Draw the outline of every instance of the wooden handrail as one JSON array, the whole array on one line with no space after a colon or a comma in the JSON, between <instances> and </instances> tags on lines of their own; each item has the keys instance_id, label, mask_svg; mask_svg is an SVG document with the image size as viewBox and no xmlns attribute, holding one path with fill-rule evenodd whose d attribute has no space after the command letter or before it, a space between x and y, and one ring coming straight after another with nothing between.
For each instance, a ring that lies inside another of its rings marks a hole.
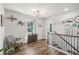
<instances>
[{"instance_id":1,"label":"wooden handrail","mask_svg":"<svg viewBox=\"0 0 79 59\"><path fill-rule=\"evenodd\" d=\"M79 52L79 50L78 50L68 42L62 37L61 38L60 34L58 34L54 31L56 35L57 35L65 42L75 50L78 52Z\"/></svg>"}]
</instances>

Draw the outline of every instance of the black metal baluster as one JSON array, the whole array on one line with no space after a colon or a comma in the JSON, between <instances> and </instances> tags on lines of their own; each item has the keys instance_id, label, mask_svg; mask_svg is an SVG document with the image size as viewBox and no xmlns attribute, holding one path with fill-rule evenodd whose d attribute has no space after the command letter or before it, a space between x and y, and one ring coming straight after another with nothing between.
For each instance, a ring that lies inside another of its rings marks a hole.
<instances>
[{"instance_id":1,"label":"black metal baluster","mask_svg":"<svg viewBox=\"0 0 79 59\"><path fill-rule=\"evenodd\" d=\"M65 50L65 41L64 43L64 52ZM64 38L65 40L65 36L64 34Z\"/></svg>"},{"instance_id":2,"label":"black metal baluster","mask_svg":"<svg viewBox=\"0 0 79 59\"><path fill-rule=\"evenodd\" d=\"M71 46L72 44L72 35L71 37ZM71 49L71 56L73 53L72 54L73 50L72 52L72 46Z\"/></svg>"},{"instance_id":3,"label":"black metal baluster","mask_svg":"<svg viewBox=\"0 0 79 59\"><path fill-rule=\"evenodd\" d=\"M52 34L52 39L53 37L52 42L52 47L54 43L54 34Z\"/></svg>"},{"instance_id":4,"label":"black metal baluster","mask_svg":"<svg viewBox=\"0 0 79 59\"><path fill-rule=\"evenodd\" d=\"M77 50L78 50L78 36L77 38ZM78 51L77 51L77 55L78 55Z\"/></svg>"},{"instance_id":5,"label":"black metal baluster","mask_svg":"<svg viewBox=\"0 0 79 59\"><path fill-rule=\"evenodd\" d=\"M57 43L57 49L58 47L58 36L56 34L56 43L57 41L56 45Z\"/></svg>"},{"instance_id":6,"label":"black metal baluster","mask_svg":"<svg viewBox=\"0 0 79 59\"><path fill-rule=\"evenodd\" d=\"M68 55L69 53L69 44L68 46ZM70 40L69 39L69 35L68 38L68 43Z\"/></svg>"},{"instance_id":7,"label":"black metal baluster","mask_svg":"<svg viewBox=\"0 0 79 59\"><path fill-rule=\"evenodd\" d=\"M59 40L59 47L61 50L62 44L61 42L63 41L60 39Z\"/></svg>"},{"instance_id":8,"label":"black metal baluster","mask_svg":"<svg viewBox=\"0 0 79 59\"><path fill-rule=\"evenodd\" d=\"M60 45L59 44L59 39L57 35L57 40L58 44L57 42L59 48Z\"/></svg>"},{"instance_id":9,"label":"black metal baluster","mask_svg":"<svg viewBox=\"0 0 79 59\"><path fill-rule=\"evenodd\" d=\"M65 53L65 42L63 40L63 47ZM65 38L65 36L62 37Z\"/></svg>"},{"instance_id":10,"label":"black metal baluster","mask_svg":"<svg viewBox=\"0 0 79 59\"><path fill-rule=\"evenodd\" d=\"M66 51L66 46L67 42L65 42L65 53ZM65 39L66 41L66 37L65 35Z\"/></svg>"},{"instance_id":11,"label":"black metal baluster","mask_svg":"<svg viewBox=\"0 0 79 59\"><path fill-rule=\"evenodd\" d=\"M58 47L58 45L57 42L58 44L57 38L58 36L56 34L56 43Z\"/></svg>"},{"instance_id":12,"label":"black metal baluster","mask_svg":"<svg viewBox=\"0 0 79 59\"><path fill-rule=\"evenodd\" d=\"M50 34L52 35L52 40L51 38L52 42L52 47L54 43L54 34Z\"/></svg>"},{"instance_id":13,"label":"black metal baluster","mask_svg":"<svg viewBox=\"0 0 79 59\"><path fill-rule=\"evenodd\" d=\"M49 32L47 32L47 43L49 46Z\"/></svg>"},{"instance_id":14,"label":"black metal baluster","mask_svg":"<svg viewBox=\"0 0 79 59\"><path fill-rule=\"evenodd\" d=\"M74 48L75 46L75 36L74 38ZM74 51L76 54L75 50Z\"/></svg>"},{"instance_id":15,"label":"black metal baluster","mask_svg":"<svg viewBox=\"0 0 79 59\"><path fill-rule=\"evenodd\" d=\"M55 38L56 34L54 34L54 39L55 43L54 46L56 43L56 39Z\"/></svg>"},{"instance_id":16,"label":"black metal baluster","mask_svg":"<svg viewBox=\"0 0 79 59\"><path fill-rule=\"evenodd\" d=\"M52 36L52 40L51 38L52 42L52 47L54 42L53 34L51 34Z\"/></svg>"},{"instance_id":17,"label":"black metal baluster","mask_svg":"<svg viewBox=\"0 0 79 59\"><path fill-rule=\"evenodd\" d=\"M55 35L56 45L57 48L57 35Z\"/></svg>"},{"instance_id":18,"label":"black metal baluster","mask_svg":"<svg viewBox=\"0 0 79 59\"><path fill-rule=\"evenodd\" d=\"M62 39L62 50L64 47L63 48L64 45L64 41Z\"/></svg>"},{"instance_id":19,"label":"black metal baluster","mask_svg":"<svg viewBox=\"0 0 79 59\"><path fill-rule=\"evenodd\" d=\"M65 53L65 42L63 40L63 47ZM63 37L64 37L64 36L63 35Z\"/></svg>"},{"instance_id":20,"label":"black metal baluster","mask_svg":"<svg viewBox=\"0 0 79 59\"><path fill-rule=\"evenodd\" d=\"M59 36L59 47L60 45L60 40L61 40Z\"/></svg>"},{"instance_id":21,"label":"black metal baluster","mask_svg":"<svg viewBox=\"0 0 79 59\"><path fill-rule=\"evenodd\" d=\"M55 38L56 34L54 34L54 41L55 43L53 44L56 44L56 42Z\"/></svg>"},{"instance_id":22,"label":"black metal baluster","mask_svg":"<svg viewBox=\"0 0 79 59\"><path fill-rule=\"evenodd\" d=\"M66 54L67 52L67 41L66 43ZM66 37L66 42L67 40L67 35Z\"/></svg>"},{"instance_id":23,"label":"black metal baluster","mask_svg":"<svg viewBox=\"0 0 79 59\"><path fill-rule=\"evenodd\" d=\"M53 46L54 46L56 42L55 39L55 35L57 34L53 34L54 39L54 43Z\"/></svg>"}]
</instances>

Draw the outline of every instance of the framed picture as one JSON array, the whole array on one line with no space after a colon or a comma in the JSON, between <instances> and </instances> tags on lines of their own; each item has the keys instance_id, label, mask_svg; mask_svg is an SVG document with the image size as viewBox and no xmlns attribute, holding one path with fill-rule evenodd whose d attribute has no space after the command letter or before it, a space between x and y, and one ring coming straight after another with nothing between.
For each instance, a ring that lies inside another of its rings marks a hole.
<instances>
[{"instance_id":1,"label":"framed picture","mask_svg":"<svg viewBox=\"0 0 79 59\"><path fill-rule=\"evenodd\" d=\"M50 24L50 29L49 27L51 33L52 31L52 24Z\"/></svg>"},{"instance_id":2,"label":"framed picture","mask_svg":"<svg viewBox=\"0 0 79 59\"><path fill-rule=\"evenodd\" d=\"M79 15L75 17L74 20L76 23L79 23Z\"/></svg>"},{"instance_id":3,"label":"framed picture","mask_svg":"<svg viewBox=\"0 0 79 59\"><path fill-rule=\"evenodd\" d=\"M73 22L72 27L76 27L77 25L78 24L74 23Z\"/></svg>"},{"instance_id":4,"label":"framed picture","mask_svg":"<svg viewBox=\"0 0 79 59\"><path fill-rule=\"evenodd\" d=\"M29 32L33 32L33 22L32 21L28 21L27 24L27 28L28 26L27 31Z\"/></svg>"},{"instance_id":5,"label":"framed picture","mask_svg":"<svg viewBox=\"0 0 79 59\"><path fill-rule=\"evenodd\" d=\"M79 24L78 23L77 28L79 28Z\"/></svg>"}]
</instances>

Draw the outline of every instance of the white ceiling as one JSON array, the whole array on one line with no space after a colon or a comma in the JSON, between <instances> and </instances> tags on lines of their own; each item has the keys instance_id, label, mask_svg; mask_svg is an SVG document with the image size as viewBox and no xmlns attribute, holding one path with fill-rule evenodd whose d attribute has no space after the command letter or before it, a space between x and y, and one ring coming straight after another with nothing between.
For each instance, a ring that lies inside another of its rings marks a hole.
<instances>
[{"instance_id":1,"label":"white ceiling","mask_svg":"<svg viewBox=\"0 0 79 59\"><path fill-rule=\"evenodd\" d=\"M77 3L3 3L3 7L6 9L10 9L11 10L16 11L30 15L34 16L36 12L37 9L39 9L40 13L39 11L39 16L42 17L47 17L53 15L55 15L61 13L65 13L64 9L66 8L70 9L68 10L71 11L79 9L79 4Z\"/></svg>"}]
</instances>

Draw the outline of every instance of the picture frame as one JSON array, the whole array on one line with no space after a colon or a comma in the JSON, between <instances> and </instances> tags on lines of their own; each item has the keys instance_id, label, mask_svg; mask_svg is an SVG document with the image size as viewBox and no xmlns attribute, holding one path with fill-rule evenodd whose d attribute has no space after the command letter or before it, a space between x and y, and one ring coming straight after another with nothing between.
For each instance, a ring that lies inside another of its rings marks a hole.
<instances>
[{"instance_id":1,"label":"picture frame","mask_svg":"<svg viewBox=\"0 0 79 59\"><path fill-rule=\"evenodd\" d=\"M76 23L79 23L79 15L75 17L74 20Z\"/></svg>"},{"instance_id":2,"label":"picture frame","mask_svg":"<svg viewBox=\"0 0 79 59\"><path fill-rule=\"evenodd\" d=\"M32 21L28 21L27 24L27 28L28 26L27 31L29 32L33 32L33 22Z\"/></svg>"}]
</instances>

